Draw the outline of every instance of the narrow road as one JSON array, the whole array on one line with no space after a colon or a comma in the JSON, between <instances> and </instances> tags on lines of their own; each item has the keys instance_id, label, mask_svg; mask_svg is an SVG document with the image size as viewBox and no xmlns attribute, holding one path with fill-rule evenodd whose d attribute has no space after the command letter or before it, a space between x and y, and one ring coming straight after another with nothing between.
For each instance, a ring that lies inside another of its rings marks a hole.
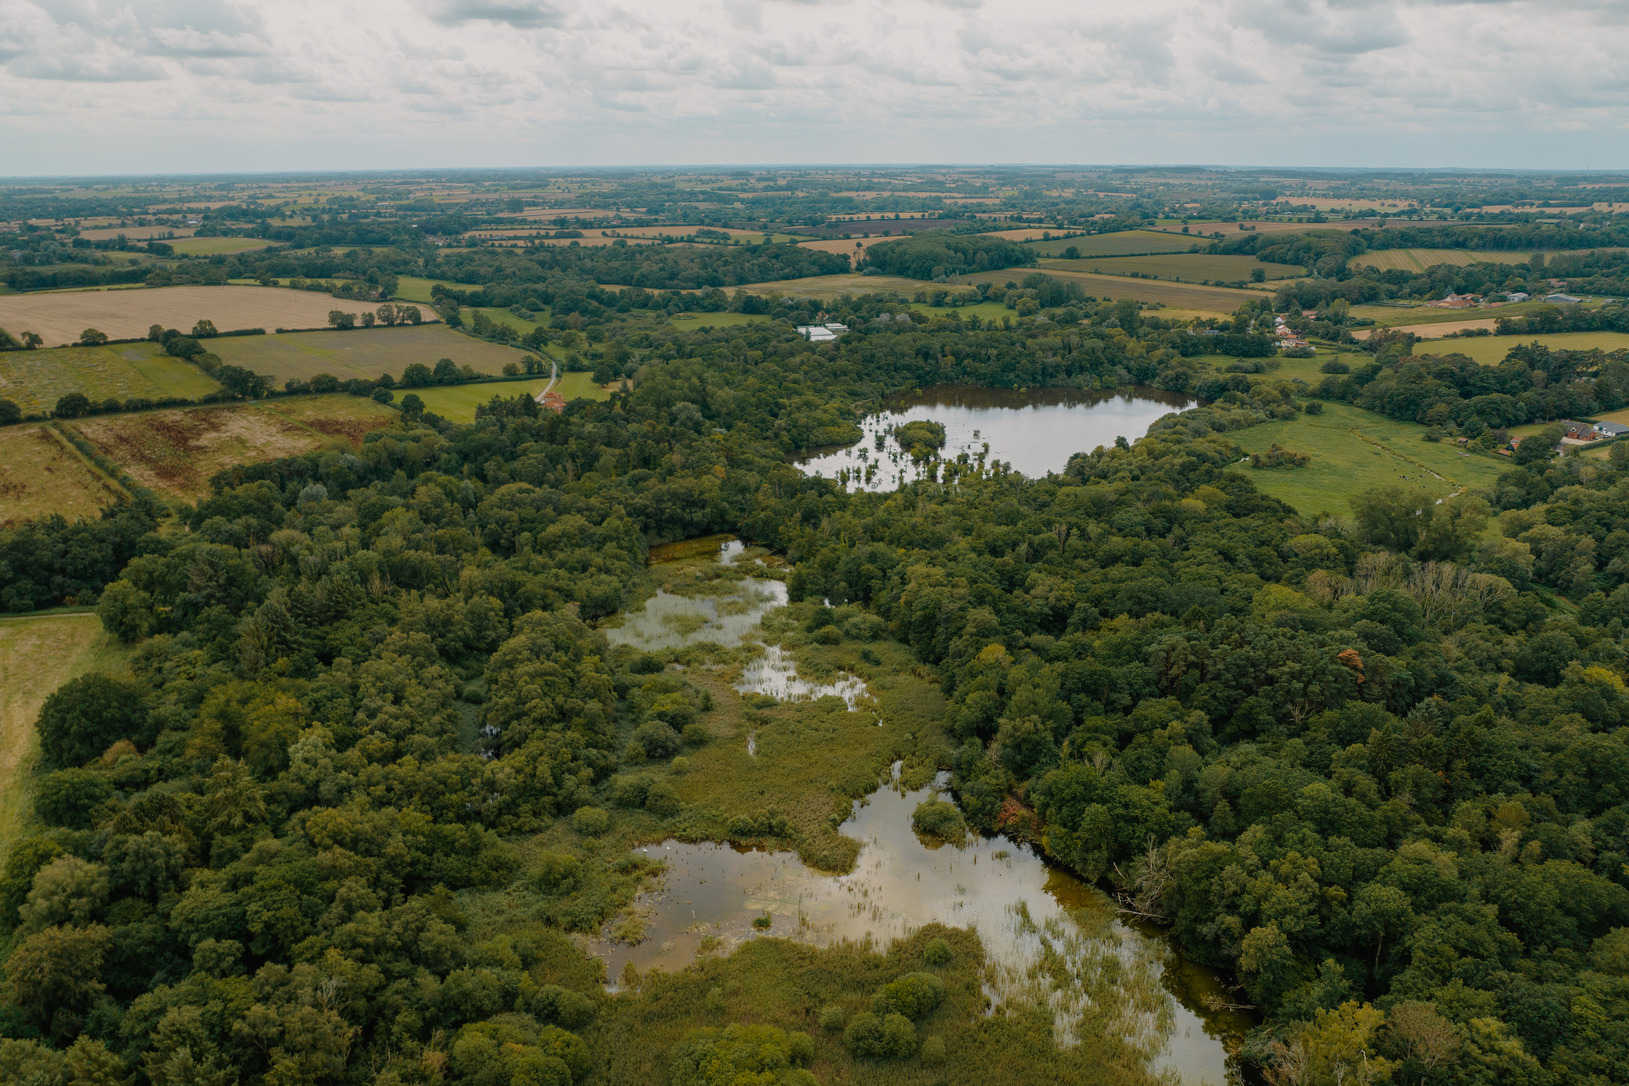
<instances>
[{"instance_id":1,"label":"narrow road","mask_svg":"<svg viewBox=\"0 0 1629 1086\"><path fill-rule=\"evenodd\" d=\"M556 361L551 358L551 376L549 384L542 390L534 395L534 399L540 404L545 402L545 398L555 385L558 377L558 365Z\"/></svg>"}]
</instances>

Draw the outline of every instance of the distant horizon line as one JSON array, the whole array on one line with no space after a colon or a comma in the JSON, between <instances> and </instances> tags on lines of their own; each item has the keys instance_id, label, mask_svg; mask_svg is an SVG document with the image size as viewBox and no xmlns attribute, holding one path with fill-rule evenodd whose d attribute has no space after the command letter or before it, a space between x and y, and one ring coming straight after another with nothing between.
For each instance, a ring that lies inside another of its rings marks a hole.
<instances>
[{"instance_id":1,"label":"distant horizon line","mask_svg":"<svg viewBox=\"0 0 1629 1086\"><path fill-rule=\"evenodd\" d=\"M286 170L197 171L148 173L49 173L0 175L0 186L63 182L200 180L205 179L264 179L320 177L410 177L416 175L551 174L743 171L795 171L815 173L851 170L1062 170L1190 171L1224 173L1257 173L1377 175L1496 176L1519 177L1600 176L1629 178L1629 168L1557 167L1383 166L1252 165L1208 163L1079 163L1033 161L1023 162L919 162L789 163L656 163L639 165L515 166L413 166L353 168L302 168Z\"/></svg>"}]
</instances>

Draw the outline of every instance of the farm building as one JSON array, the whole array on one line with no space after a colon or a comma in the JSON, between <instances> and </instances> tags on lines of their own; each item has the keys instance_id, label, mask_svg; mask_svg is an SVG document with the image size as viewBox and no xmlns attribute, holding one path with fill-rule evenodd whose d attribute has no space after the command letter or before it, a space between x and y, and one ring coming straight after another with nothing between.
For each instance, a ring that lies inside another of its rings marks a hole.
<instances>
[{"instance_id":1,"label":"farm building","mask_svg":"<svg viewBox=\"0 0 1629 1086\"><path fill-rule=\"evenodd\" d=\"M1629 434L1629 425L1615 422L1597 422L1594 427L1597 434L1604 438L1617 438Z\"/></svg>"},{"instance_id":2,"label":"farm building","mask_svg":"<svg viewBox=\"0 0 1629 1086\"><path fill-rule=\"evenodd\" d=\"M1530 296L1527 292L1517 291L1507 295L1507 300L1512 303L1524 302L1529 300Z\"/></svg>"},{"instance_id":3,"label":"farm building","mask_svg":"<svg viewBox=\"0 0 1629 1086\"><path fill-rule=\"evenodd\" d=\"M1545 302L1553 304L1577 304L1581 302L1583 298L1564 293L1553 293L1544 298Z\"/></svg>"},{"instance_id":4,"label":"farm building","mask_svg":"<svg viewBox=\"0 0 1629 1086\"><path fill-rule=\"evenodd\" d=\"M822 342L834 340L849 330L847 326L840 323L826 323L826 324L798 326L797 331L807 340L814 342Z\"/></svg>"}]
</instances>

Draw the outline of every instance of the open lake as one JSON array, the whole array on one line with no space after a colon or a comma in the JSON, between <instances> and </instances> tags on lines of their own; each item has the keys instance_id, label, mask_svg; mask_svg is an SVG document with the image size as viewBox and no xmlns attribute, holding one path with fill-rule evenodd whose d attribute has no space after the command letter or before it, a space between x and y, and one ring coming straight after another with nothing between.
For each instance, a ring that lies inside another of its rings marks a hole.
<instances>
[{"instance_id":1,"label":"open lake","mask_svg":"<svg viewBox=\"0 0 1629 1086\"><path fill-rule=\"evenodd\" d=\"M964 452L973 461L984 455L987 463L999 460L1031 478L1062 470L1071 455L1114 443L1118 436L1135 442L1161 417L1199 404L1193 397L1140 386L1116 391L1087 391L1067 389L1008 390L944 384L907 396L889 398L882 411L861 421L864 437L854 445L821 453L799 464L809 474L842 479L855 488L888 490L921 477L923 471L890 435L893 429L913 421L933 421L945 426L946 442L940 458L953 461Z\"/></svg>"}]
</instances>

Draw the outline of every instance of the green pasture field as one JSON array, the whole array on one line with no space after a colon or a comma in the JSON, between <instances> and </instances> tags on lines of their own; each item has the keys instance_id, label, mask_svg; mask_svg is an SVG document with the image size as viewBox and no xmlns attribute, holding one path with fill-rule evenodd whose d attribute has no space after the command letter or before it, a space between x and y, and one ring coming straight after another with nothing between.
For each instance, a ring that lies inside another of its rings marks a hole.
<instances>
[{"instance_id":1,"label":"green pasture field","mask_svg":"<svg viewBox=\"0 0 1629 1086\"><path fill-rule=\"evenodd\" d=\"M1490 489L1507 464L1490 455L1467 452L1451 441L1425 442L1426 426L1396 421L1346 404L1327 403L1321 415L1298 414L1295 419L1261 424L1230 434L1246 452L1263 453L1273 444L1313 457L1307 467L1257 470L1244 463L1232 466L1252 479L1260 490L1289 504L1305 515L1328 513L1343 517L1350 516L1349 498L1376 486L1393 485L1418 493L1422 501L1443 498L1461 488Z\"/></svg>"},{"instance_id":2,"label":"green pasture field","mask_svg":"<svg viewBox=\"0 0 1629 1086\"><path fill-rule=\"evenodd\" d=\"M1025 243L1042 257L1057 256L1070 247L1074 247L1082 257L1107 257L1175 253L1185 253L1197 246L1202 247L1209 244L1209 239L1164 233L1155 231L1135 230L1068 238L1056 238Z\"/></svg>"},{"instance_id":3,"label":"green pasture field","mask_svg":"<svg viewBox=\"0 0 1629 1086\"><path fill-rule=\"evenodd\" d=\"M1592 350L1613 351L1629 349L1629 333L1605 332L1577 332L1546 335L1516 336L1482 336L1439 340L1426 344L1416 344L1415 353L1433 353L1438 354L1461 353L1482 364L1496 364L1502 361L1510 350L1519 345L1537 342L1553 350Z\"/></svg>"},{"instance_id":4,"label":"green pasture field","mask_svg":"<svg viewBox=\"0 0 1629 1086\"><path fill-rule=\"evenodd\" d=\"M39 751L35 720L45 699L67 680L90 671L124 672L127 651L105 631L94 613L71 613L0 619L0 689L6 692L0 699L0 863L4 860L14 840L31 819L30 771Z\"/></svg>"},{"instance_id":5,"label":"green pasture field","mask_svg":"<svg viewBox=\"0 0 1629 1086\"><path fill-rule=\"evenodd\" d=\"M488 403L495 395L508 399L521 394L536 395L549 385L549 379L545 377L522 381L485 382L460 385L398 390L398 398L408 392L416 393L424 401L425 410L456 422L470 422L474 420L476 406ZM556 389L565 400L582 399L606 400L611 396L610 391L597 386L588 372L561 373Z\"/></svg>"},{"instance_id":6,"label":"green pasture field","mask_svg":"<svg viewBox=\"0 0 1629 1086\"><path fill-rule=\"evenodd\" d=\"M461 290L472 290L481 289L481 284L470 284L412 276L401 276L398 281L395 299L427 305L432 303L431 289L434 284L439 283L445 287Z\"/></svg>"},{"instance_id":7,"label":"green pasture field","mask_svg":"<svg viewBox=\"0 0 1629 1086\"><path fill-rule=\"evenodd\" d=\"M196 366L164 354L156 344L141 342L92 347L64 347L0 353L0 398L12 399L28 415L50 411L61 396L79 391L95 403L112 398L123 400L138 397L153 399L177 398L196 399L219 390L219 384Z\"/></svg>"},{"instance_id":8,"label":"green pasture field","mask_svg":"<svg viewBox=\"0 0 1629 1086\"><path fill-rule=\"evenodd\" d=\"M171 246L176 254L202 256L221 254L232 254L263 249L279 243L274 241L263 239L236 237L192 237L170 240L163 243Z\"/></svg>"},{"instance_id":9,"label":"green pasture field","mask_svg":"<svg viewBox=\"0 0 1629 1086\"><path fill-rule=\"evenodd\" d=\"M1135 274L1194 283L1248 281L1255 269L1261 269L1270 281L1303 276L1306 270L1299 266L1258 261L1254 256L1236 254L1218 255L1199 253L1178 253L1165 255L1043 260L1039 266L1043 271L1052 269L1113 275Z\"/></svg>"},{"instance_id":10,"label":"green pasture field","mask_svg":"<svg viewBox=\"0 0 1629 1086\"><path fill-rule=\"evenodd\" d=\"M271 377L279 386L291 378L307 380L323 372L344 380L355 378L374 380L386 373L399 379L408 364L419 363L433 367L440 358L449 358L460 365L469 364L479 373L498 375L506 362L519 362L526 352L467 336L438 323L415 326L378 327L344 331L332 330L217 338L208 344L224 361Z\"/></svg>"},{"instance_id":11,"label":"green pasture field","mask_svg":"<svg viewBox=\"0 0 1629 1086\"><path fill-rule=\"evenodd\" d=\"M1096 298L1116 300L1126 298L1214 315L1229 315L1245 302L1259 300L1262 296L1260 292L1232 288L1173 283L1161 280L1144 280L1055 269L1040 269L1054 277L1079 283L1085 293ZM979 273L957 281L964 284L1017 282L1033 269L1015 269Z\"/></svg>"}]
</instances>

